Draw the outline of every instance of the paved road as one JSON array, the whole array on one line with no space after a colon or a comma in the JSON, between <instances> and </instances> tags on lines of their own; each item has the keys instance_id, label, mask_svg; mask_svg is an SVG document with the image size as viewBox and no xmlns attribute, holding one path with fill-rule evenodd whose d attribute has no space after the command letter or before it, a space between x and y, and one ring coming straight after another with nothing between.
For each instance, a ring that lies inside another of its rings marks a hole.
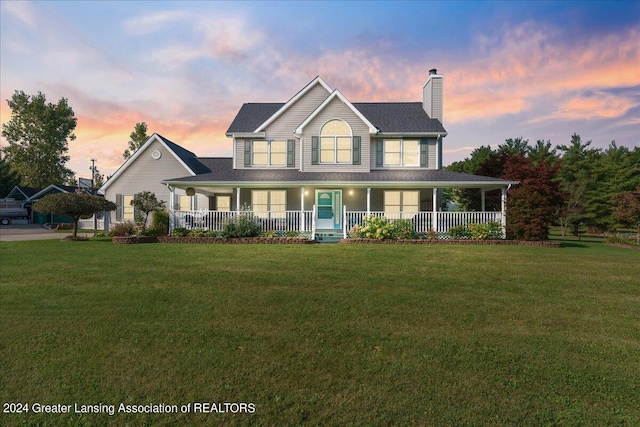
<instances>
[{"instance_id":1,"label":"paved road","mask_svg":"<svg viewBox=\"0 0 640 427\"><path fill-rule=\"evenodd\" d=\"M35 240L58 239L62 239L69 234L64 233L60 233L44 228L40 224L17 225L11 224L9 225L0 225L0 241L16 241ZM94 234L86 234L78 233L81 235L91 236Z\"/></svg>"}]
</instances>

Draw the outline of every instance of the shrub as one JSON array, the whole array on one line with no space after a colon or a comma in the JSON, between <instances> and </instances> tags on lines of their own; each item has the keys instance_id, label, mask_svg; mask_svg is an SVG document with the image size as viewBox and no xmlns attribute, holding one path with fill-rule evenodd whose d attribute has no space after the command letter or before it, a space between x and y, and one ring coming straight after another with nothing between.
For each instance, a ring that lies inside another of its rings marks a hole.
<instances>
[{"instance_id":1,"label":"shrub","mask_svg":"<svg viewBox=\"0 0 640 427\"><path fill-rule=\"evenodd\" d=\"M221 237L220 232L213 230L208 230L204 232L204 237Z\"/></svg>"},{"instance_id":2,"label":"shrub","mask_svg":"<svg viewBox=\"0 0 640 427\"><path fill-rule=\"evenodd\" d=\"M206 233L209 231L202 228L194 228L190 230L188 234L189 237L206 237Z\"/></svg>"},{"instance_id":3,"label":"shrub","mask_svg":"<svg viewBox=\"0 0 640 427\"><path fill-rule=\"evenodd\" d=\"M502 227L500 223L494 222L490 222L481 224L475 223L467 225L468 234L471 239L478 240L498 239L502 238Z\"/></svg>"},{"instance_id":4,"label":"shrub","mask_svg":"<svg viewBox=\"0 0 640 427\"><path fill-rule=\"evenodd\" d=\"M298 231L294 230L290 230L285 233L286 237L298 237L299 235Z\"/></svg>"},{"instance_id":5,"label":"shrub","mask_svg":"<svg viewBox=\"0 0 640 427\"><path fill-rule=\"evenodd\" d=\"M391 222L391 234L393 239L417 239L418 235L414 228L413 222L408 219L398 219Z\"/></svg>"},{"instance_id":6,"label":"shrub","mask_svg":"<svg viewBox=\"0 0 640 427\"><path fill-rule=\"evenodd\" d=\"M174 236L185 237L189 235L190 231L189 229L182 227L176 227L178 228L174 228L172 233Z\"/></svg>"},{"instance_id":7,"label":"shrub","mask_svg":"<svg viewBox=\"0 0 640 427\"><path fill-rule=\"evenodd\" d=\"M618 233L611 233L607 235L607 242L617 244L625 244L629 245L640 246L630 233L625 235Z\"/></svg>"},{"instance_id":8,"label":"shrub","mask_svg":"<svg viewBox=\"0 0 640 427\"><path fill-rule=\"evenodd\" d=\"M152 224L149 230L148 229L148 234L157 236L168 235L169 231L169 212L165 210L158 211L153 211L152 216Z\"/></svg>"},{"instance_id":9,"label":"shrub","mask_svg":"<svg viewBox=\"0 0 640 427\"><path fill-rule=\"evenodd\" d=\"M109 236L113 237L124 236L129 236L134 235L134 230L135 226L133 222L129 221L124 221L116 224L112 224L109 231Z\"/></svg>"},{"instance_id":10,"label":"shrub","mask_svg":"<svg viewBox=\"0 0 640 427\"><path fill-rule=\"evenodd\" d=\"M231 219L227 220L224 224L221 236L227 238L254 237L260 236L261 230L261 226L258 222L256 217L250 212L246 211L242 211L240 214Z\"/></svg>"},{"instance_id":11,"label":"shrub","mask_svg":"<svg viewBox=\"0 0 640 427\"><path fill-rule=\"evenodd\" d=\"M391 239L393 227L391 223L384 217L377 217L374 215L370 215L364 218L363 226L356 225L350 230L352 236L356 237L376 239L382 240L385 239Z\"/></svg>"},{"instance_id":12,"label":"shrub","mask_svg":"<svg viewBox=\"0 0 640 427\"><path fill-rule=\"evenodd\" d=\"M263 237L278 237L278 233L272 230L267 230L269 231L264 231L260 233L260 236Z\"/></svg>"},{"instance_id":13,"label":"shrub","mask_svg":"<svg viewBox=\"0 0 640 427\"><path fill-rule=\"evenodd\" d=\"M447 233L451 238L456 239L466 239L470 238L470 234L468 228L464 225L460 225L449 228L448 232Z\"/></svg>"}]
</instances>

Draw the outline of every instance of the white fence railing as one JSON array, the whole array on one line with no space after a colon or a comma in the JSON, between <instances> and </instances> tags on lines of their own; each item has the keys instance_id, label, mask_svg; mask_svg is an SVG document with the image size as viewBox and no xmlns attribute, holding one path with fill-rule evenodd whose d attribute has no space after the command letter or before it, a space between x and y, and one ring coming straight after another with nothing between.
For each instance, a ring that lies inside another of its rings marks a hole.
<instances>
[{"instance_id":1,"label":"white fence railing","mask_svg":"<svg viewBox=\"0 0 640 427\"><path fill-rule=\"evenodd\" d=\"M171 230L178 228L196 229L197 228L216 231L222 231L227 222L242 215L251 216L261 227L262 231L267 232L275 232L280 235L284 235L288 232L305 232L310 234L312 231L313 211L305 211L253 212L194 210L189 211L173 211L171 221L172 225Z\"/></svg>"},{"instance_id":2,"label":"white fence railing","mask_svg":"<svg viewBox=\"0 0 640 427\"><path fill-rule=\"evenodd\" d=\"M312 211L246 212L228 211L230 212L202 210L180 211L173 211L170 218L171 230L178 228L194 229L199 228L207 230L222 231L226 222L241 215L251 215L264 232L274 232L279 235L285 235L289 232L297 232L313 236L315 229L315 205ZM439 237L446 237L446 233L450 228L475 223L502 222L502 212L436 212L436 219L434 227L434 213L430 211L412 212L351 211L344 210L344 233L346 237L354 225L363 225L367 215L373 215L377 217L384 217L390 220L402 219L411 221L416 232L423 235L435 231Z\"/></svg>"},{"instance_id":3,"label":"white fence railing","mask_svg":"<svg viewBox=\"0 0 640 427\"><path fill-rule=\"evenodd\" d=\"M372 215L379 218L384 217L390 220L395 220L399 219L410 220L413 224L415 231L420 234L426 234L434 230L440 237L444 237L450 228L458 226L464 226L475 223L502 222L502 212L436 212L436 220L434 228L433 212L382 212L348 211L345 215L345 233L348 233L354 225L363 225L367 215Z\"/></svg>"}]
</instances>

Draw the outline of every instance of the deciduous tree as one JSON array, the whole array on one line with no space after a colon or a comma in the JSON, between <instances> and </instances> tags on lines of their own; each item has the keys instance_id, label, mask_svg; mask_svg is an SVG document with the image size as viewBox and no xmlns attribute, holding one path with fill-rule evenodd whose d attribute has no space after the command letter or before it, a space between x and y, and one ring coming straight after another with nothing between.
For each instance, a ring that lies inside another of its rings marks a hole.
<instances>
[{"instance_id":1,"label":"deciduous tree","mask_svg":"<svg viewBox=\"0 0 640 427\"><path fill-rule=\"evenodd\" d=\"M544 240L548 239L549 229L556 217L558 210L562 205L565 197L556 178L559 165L541 161L535 164L532 159L521 154L508 157L502 178L521 181L518 185L510 191L507 208L507 235L514 239L525 240Z\"/></svg>"},{"instance_id":2,"label":"deciduous tree","mask_svg":"<svg viewBox=\"0 0 640 427\"><path fill-rule=\"evenodd\" d=\"M55 183L65 183L74 173L64 165L69 161L68 150L68 142L75 139L74 131L77 120L72 109L65 98L61 98L57 104L47 103L45 95L40 92L32 96L26 94L22 91L16 91L11 99L7 100L12 113L10 121L2 125L2 135L6 138L9 145L2 149L12 169L20 176L21 184L27 186L42 188Z\"/></svg>"},{"instance_id":3,"label":"deciduous tree","mask_svg":"<svg viewBox=\"0 0 640 427\"><path fill-rule=\"evenodd\" d=\"M640 245L640 186L638 186L635 191L629 191L620 193L611 198L613 217L622 225L636 227L636 240Z\"/></svg>"},{"instance_id":4,"label":"deciduous tree","mask_svg":"<svg viewBox=\"0 0 640 427\"><path fill-rule=\"evenodd\" d=\"M81 218L87 218L96 213L115 210L116 206L114 203L104 199L104 197L91 195L78 189L78 192L62 193L58 193L47 195L33 205L33 211L65 215L72 217L74 222L73 235L73 239L77 238L77 233L78 223Z\"/></svg>"},{"instance_id":5,"label":"deciduous tree","mask_svg":"<svg viewBox=\"0 0 640 427\"><path fill-rule=\"evenodd\" d=\"M146 225L148 221L148 217L151 212L164 210L166 206L165 202L161 200L157 200L156 195L152 192L144 191L138 194L137 194L133 201L134 206L136 211L139 212L140 217L136 219L136 223L142 227L142 232L146 232Z\"/></svg>"}]
</instances>

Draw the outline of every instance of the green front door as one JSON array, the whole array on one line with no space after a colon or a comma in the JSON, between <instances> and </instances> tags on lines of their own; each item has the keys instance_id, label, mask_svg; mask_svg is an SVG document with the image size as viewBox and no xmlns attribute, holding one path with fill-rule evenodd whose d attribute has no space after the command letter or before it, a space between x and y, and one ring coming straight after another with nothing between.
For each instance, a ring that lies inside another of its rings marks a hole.
<instances>
[{"instance_id":1,"label":"green front door","mask_svg":"<svg viewBox=\"0 0 640 427\"><path fill-rule=\"evenodd\" d=\"M342 229L342 190L316 190L316 229Z\"/></svg>"}]
</instances>

